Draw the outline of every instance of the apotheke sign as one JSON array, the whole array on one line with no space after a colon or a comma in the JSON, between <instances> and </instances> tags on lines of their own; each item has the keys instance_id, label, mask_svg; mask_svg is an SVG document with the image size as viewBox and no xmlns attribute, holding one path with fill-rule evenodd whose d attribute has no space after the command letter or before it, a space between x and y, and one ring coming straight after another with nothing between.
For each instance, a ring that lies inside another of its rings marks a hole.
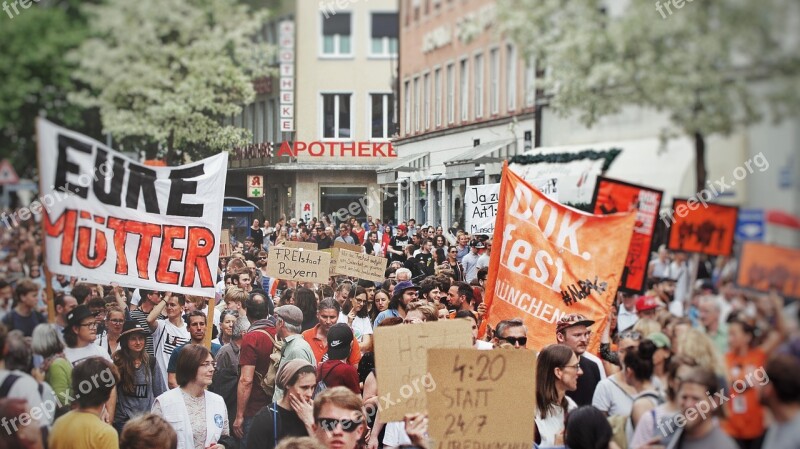
<instances>
[{"instance_id":1,"label":"apotheke sign","mask_svg":"<svg viewBox=\"0 0 800 449\"><path fill-rule=\"evenodd\" d=\"M319 141L307 142L297 141L299 142L283 142L277 156L289 156L294 158L300 155L305 155L313 157L364 157L374 158L381 157L396 158L397 154L391 143L385 142L323 142Z\"/></svg>"}]
</instances>

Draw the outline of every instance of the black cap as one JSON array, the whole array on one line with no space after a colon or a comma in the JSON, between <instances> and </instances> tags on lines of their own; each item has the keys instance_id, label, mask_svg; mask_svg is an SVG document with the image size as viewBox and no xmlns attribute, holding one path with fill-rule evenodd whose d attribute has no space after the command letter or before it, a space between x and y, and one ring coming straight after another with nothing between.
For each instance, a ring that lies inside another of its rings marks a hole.
<instances>
[{"instance_id":1,"label":"black cap","mask_svg":"<svg viewBox=\"0 0 800 449\"><path fill-rule=\"evenodd\" d=\"M353 333L349 326L344 323L337 323L330 328L327 335L328 351L327 351L329 359L343 360L348 358L351 350L351 344L354 338Z\"/></svg>"},{"instance_id":2,"label":"black cap","mask_svg":"<svg viewBox=\"0 0 800 449\"><path fill-rule=\"evenodd\" d=\"M91 311L87 305L79 305L67 314L66 318L68 326L75 326L80 325L83 320L90 317L94 317L94 315Z\"/></svg>"}]
</instances>

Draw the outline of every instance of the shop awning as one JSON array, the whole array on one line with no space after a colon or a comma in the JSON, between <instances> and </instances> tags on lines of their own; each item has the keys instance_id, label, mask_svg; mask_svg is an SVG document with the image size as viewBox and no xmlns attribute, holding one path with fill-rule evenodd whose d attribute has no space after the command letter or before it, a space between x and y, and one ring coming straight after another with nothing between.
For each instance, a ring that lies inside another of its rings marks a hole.
<instances>
[{"instance_id":1,"label":"shop awning","mask_svg":"<svg viewBox=\"0 0 800 449\"><path fill-rule=\"evenodd\" d=\"M496 141L484 143L477 146L446 161L443 165L447 166L468 163L477 164L489 162L502 162L505 158L495 154L500 149L514 142L514 139L505 139L507 140Z\"/></svg>"},{"instance_id":2,"label":"shop awning","mask_svg":"<svg viewBox=\"0 0 800 449\"><path fill-rule=\"evenodd\" d=\"M389 184L397 182L398 178L398 173L407 172L416 172L428 169L430 164L430 152L424 152L406 156L383 166L377 169L378 180L378 184Z\"/></svg>"}]
</instances>

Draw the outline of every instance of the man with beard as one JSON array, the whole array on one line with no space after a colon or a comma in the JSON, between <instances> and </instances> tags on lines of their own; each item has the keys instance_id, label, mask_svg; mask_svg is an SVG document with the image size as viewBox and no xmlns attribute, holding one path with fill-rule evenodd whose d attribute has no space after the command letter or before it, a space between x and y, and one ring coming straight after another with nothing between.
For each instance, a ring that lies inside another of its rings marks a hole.
<instances>
[{"instance_id":1,"label":"man with beard","mask_svg":"<svg viewBox=\"0 0 800 449\"><path fill-rule=\"evenodd\" d=\"M587 352L588 341L592 331L588 328L595 322L579 314L570 314L563 317L557 324L556 335L557 343L567 345L575 352L579 359L579 364L583 374L579 377L576 391L569 391L565 394L575 401L578 406L591 405L593 396L598 383L606 377L604 368L599 358Z\"/></svg>"},{"instance_id":2,"label":"man with beard","mask_svg":"<svg viewBox=\"0 0 800 449\"><path fill-rule=\"evenodd\" d=\"M653 291L659 300L668 307L669 311L675 316L682 317L684 312L684 308L683 299L678 300L676 296L676 280L673 278L668 278L660 278L654 286Z\"/></svg>"},{"instance_id":3,"label":"man with beard","mask_svg":"<svg viewBox=\"0 0 800 449\"><path fill-rule=\"evenodd\" d=\"M410 242L409 238L406 234L408 230L407 226L401 223L397 228L397 235L391 238L389 246L387 249L391 261L398 261L402 263L406 262L405 248Z\"/></svg>"},{"instance_id":4,"label":"man with beard","mask_svg":"<svg viewBox=\"0 0 800 449\"><path fill-rule=\"evenodd\" d=\"M331 248L333 244L333 240L330 236L332 235L332 228L328 227L329 228L324 228L320 226L318 229L318 235L316 239L318 245L318 249L321 250Z\"/></svg>"}]
</instances>

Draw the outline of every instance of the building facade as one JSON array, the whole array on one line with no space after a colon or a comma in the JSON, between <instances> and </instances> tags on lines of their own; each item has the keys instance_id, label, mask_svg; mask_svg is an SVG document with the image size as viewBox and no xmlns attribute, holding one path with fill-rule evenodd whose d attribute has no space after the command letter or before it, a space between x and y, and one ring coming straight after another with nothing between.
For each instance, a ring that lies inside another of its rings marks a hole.
<instances>
[{"instance_id":1,"label":"building facade","mask_svg":"<svg viewBox=\"0 0 800 449\"><path fill-rule=\"evenodd\" d=\"M498 182L503 160L522 152L532 145L534 126L534 67L519 56L514 44L496 32L496 1L490 0L400 0L400 133L394 144L400 159L378 170L378 182L384 186L396 185L400 207L397 218L401 221L413 218L419 223L442 224L447 227L455 224L464 225L464 196L470 185Z\"/></svg>"},{"instance_id":2,"label":"building facade","mask_svg":"<svg viewBox=\"0 0 800 449\"><path fill-rule=\"evenodd\" d=\"M368 2L322 2L300 7L300 2L281 2L284 6L274 14L265 34L278 48L270 91L258 97L254 104L245 106L242 116L234 118L234 123L253 130L254 140L251 146L235 151L230 163L226 196L239 199L229 201L248 207L246 200L261 209L252 214L275 222L280 216L306 218L328 214L338 218L342 212L362 218L383 216L381 208L385 194L379 190L376 180L376 169L398 159L390 140L396 132L395 94L398 40L396 3L392 0L372 0ZM264 197L248 198L248 176L263 176ZM385 203L391 209L391 200Z\"/></svg>"}]
</instances>

